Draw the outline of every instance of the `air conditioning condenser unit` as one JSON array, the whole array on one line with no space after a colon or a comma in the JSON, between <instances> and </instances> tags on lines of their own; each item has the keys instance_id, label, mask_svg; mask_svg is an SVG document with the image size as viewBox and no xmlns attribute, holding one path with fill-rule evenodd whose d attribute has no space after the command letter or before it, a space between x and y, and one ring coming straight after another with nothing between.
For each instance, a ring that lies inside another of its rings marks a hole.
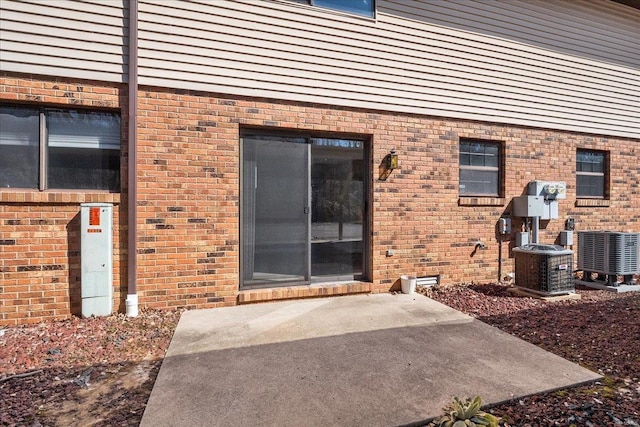
<instances>
[{"instance_id":1,"label":"air conditioning condenser unit","mask_svg":"<svg viewBox=\"0 0 640 427\"><path fill-rule=\"evenodd\" d=\"M615 286L617 282L617 276L624 276L624 283L631 284L634 274L640 274L640 233L604 231L580 231L578 235L578 269L583 271L583 280L590 281L592 273L598 273L600 279L606 279L609 286Z\"/></svg>"}]
</instances>

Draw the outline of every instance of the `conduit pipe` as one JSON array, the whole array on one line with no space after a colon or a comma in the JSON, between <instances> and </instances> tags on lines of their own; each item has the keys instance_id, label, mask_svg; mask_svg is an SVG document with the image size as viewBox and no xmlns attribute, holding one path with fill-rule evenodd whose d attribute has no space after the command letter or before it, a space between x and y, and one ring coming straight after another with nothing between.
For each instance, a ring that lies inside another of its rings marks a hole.
<instances>
[{"instance_id":1,"label":"conduit pipe","mask_svg":"<svg viewBox=\"0 0 640 427\"><path fill-rule=\"evenodd\" d=\"M129 42L128 57L129 61L128 68L128 199L128 212L127 219L128 229L127 240L128 255L127 259L128 269L127 279L128 285L126 304L126 315L135 318L138 314L137 271L137 133L138 83L138 0L129 0Z\"/></svg>"}]
</instances>

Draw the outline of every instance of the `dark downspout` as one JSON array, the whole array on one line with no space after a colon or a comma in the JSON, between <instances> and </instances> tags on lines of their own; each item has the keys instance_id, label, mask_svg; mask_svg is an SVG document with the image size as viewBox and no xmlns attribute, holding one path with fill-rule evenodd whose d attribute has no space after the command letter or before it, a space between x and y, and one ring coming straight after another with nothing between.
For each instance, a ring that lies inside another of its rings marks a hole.
<instances>
[{"instance_id":1,"label":"dark downspout","mask_svg":"<svg viewBox=\"0 0 640 427\"><path fill-rule=\"evenodd\" d=\"M126 302L127 316L134 317L138 316L137 271L137 110L138 104L137 100L138 82L138 0L129 0L129 46L128 57L129 61L128 72L128 189L128 215L127 219L128 229L127 239L128 245L128 293Z\"/></svg>"}]
</instances>

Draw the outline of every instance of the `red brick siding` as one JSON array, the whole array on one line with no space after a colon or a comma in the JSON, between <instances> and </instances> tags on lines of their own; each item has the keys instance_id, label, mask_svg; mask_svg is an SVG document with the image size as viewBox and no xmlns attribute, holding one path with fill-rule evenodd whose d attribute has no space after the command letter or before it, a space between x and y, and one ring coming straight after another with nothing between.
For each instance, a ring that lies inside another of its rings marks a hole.
<instances>
[{"instance_id":1,"label":"red brick siding","mask_svg":"<svg viewBox=\"0 0 640 427\"><path fill-rule=\"evenodd\" d=\"M139 92L138 171L138 288L141 307L169 308L180 307L197 308L231 305L238 303L239 263L239 133L242 126L288 131L296 130L361 136L371 140L371 213L372 233L370 290L381 293L397 287L400 274L441 275L443 284L496 281L498 277L498 253L502 245L502 274L513 272L513 234L499 242L495 225L500 216L511 212L511 198L523 194L530 179L566 181L568 199L559 201L559 219L542 222L540 242L555 243L568 215L576 219L577 230L598 229L640 231L640 171L637 166L639 140L401 114L366 111L309 104L219 96L209 93L167 90L145 87ZM504 199L459 199L458 194L458 141L462 136L503 142L505 158ZM577 206L575 196L575 154L577 148L610 150L611 174L609 206ZM1 235L18 232L17 227L6 222L31 209L61 211L61 206L47 203L25 204L4 202L3 192ZM52 83L5 77L0 83L4 99L7 87L24 100L31 82L48 88ZM392 148L400 155L400 165L386 181L378 181L378 165ZM126 281L126 233L117 239L115 259L120 259L117 286ZM12 317L26 312L39 319L38 311L27 309L36 301L15 305L3 297L3 311L10 307ZM14 287L29 275L21 275L3 259L2 287L11 278ZM15 258L27 258L28 247L16 250L18 244L1 247L2 254ZM118 214L121 229L126 218L124 193ZM59 273L59 287L68 289L68 273ZM326 290L301 292L301 296L332 294ZM478 239L486 244L486 250L473 251ZM68 238L63 226L53 233ZM259 294L239 297L243 301L252 301ZM513 231L519 231L520 221L514 217ZM117 294L118 306L122 310L123 294ZM29 225L38 233L46 225ZM280 292L261 292L277 299ZM385 256L388 249L396 251L392 257ZM59 222L70 221L71 212ZM2 322L13 318L3 313ZM114 99L116 92L102 95Z\"/></svg>"},{"instance_id":2,"label":"red brick siding","mask_svg":"<svg viewBox=\"0 0 640 427\"><path fill-rule=\"evenodd\" d=\"M496 222L501 215L511 211L510 198L522 194L528 182L534 179L567 181L569 197L560 202L560 218L542 224L540 242L555 242L567 216L575 217L579 228L639 229L640 204L629 195L638 191L638 170L629 167L638 149L637 141L538 129L395 114L387 114L306 104L219 97L201 93L166 91L149 88L141 93L140 110L142 125L139 142L144 164L145 188L140 195L145 207L140 220L140 235L148 241L141 244L156 252L143 255L144 261L157 266L153 271L141 272L139 287L144 294L145 303L154 306L209 306L234 304L238 285L238 218L239 180L238 137L241 126L356 134L372 139L372 198L373 204L372 275L373 291L387 291L404 272L424 275L441 274L443 283L470 281L483 282L497 280L499 243L495 233ZM485 205L461 206L458 194L458 143L460 136L502 141L505 147L505 200L481 200ZM611 149L612 171L611 206L598 208L575 207L575 152L577 148ZM400 154L400 166L385 183L377 180L378 164L392 148ZM503 239L503 273L513 272L512 242ZM487 249L472 254L477 240L486 243ZM386 257L386 249L395 249L395 256ZM207 295L225 300L206 302ZM513 231L518 231L520 223L516 218ZM210 254L214 254L215 262L208 263Z\"/></svg>"},{"instance_id":3,"label":"red brick siding","mask_svg":"<svg viewBox=\"0 0 640 427\"><path fill-rule=\"evenodd\" d=\"M126 207L120 201L126 202L126 193L112 194L107 192L14 190L2 189L0 193L0 324L30 323L65 318L73 314L79 315L81 311L80 278L80 204L87 202L114 202L114 307L122 312L127 289L121 289L121 285L126 282L126 251L121 249L126 243ZM93 82L62 79L47 80L34 76L17 77L3 72L0 76L0 101L22 102L27 105L96 107L114 109L121 109L126 103L121 86L106 86ZM126 155L126 110L122 110L123 128L123 156ZM122 167L123 178L126 178L126 168Z\"/></svg>"}]
</instances>

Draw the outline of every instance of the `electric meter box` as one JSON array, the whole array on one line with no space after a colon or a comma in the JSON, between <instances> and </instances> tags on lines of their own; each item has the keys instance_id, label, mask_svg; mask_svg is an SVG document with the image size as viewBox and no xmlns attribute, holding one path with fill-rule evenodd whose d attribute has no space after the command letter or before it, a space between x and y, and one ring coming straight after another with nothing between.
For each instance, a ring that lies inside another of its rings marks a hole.
<instances>
[{"instance_id":1,"label":"electric meter box","mask_svg":"<svg viewBox=\"0 0 640 427\"><path fill-rule=\"evenodd\" d=\"M112 314L113 302L113 205L104 203L86 203L81 205L81 296L82 302L81 306L82 316L106 316Z\"/></svg>"},{"instance_id":2,"label":"electric meter box","mask_svg":"<svg viewBox=\"0 0 640 427\"><path fill-rule=\"evenodd\" d=\"M549 199L566 199L566 183L554 181L555 182L545 181L531 181L528 186L528 194L534 196L541 196L548 200Z\"/></svg>"},{"instance_id":3,"label":"electric meter box","mask_svg":"<svg viewBox=\"0 0 640 427\"><path fill-rule=\"evenodd\" d=\"M528 185L528 193L529 197L537 197L543 200L542 211L539 215L526 215L529 216L536 216L543 220L556 219L559 217L558 208L558 199L566 199L566 182L535 181L531 181Z\"/></svg>"}]
</instances>

